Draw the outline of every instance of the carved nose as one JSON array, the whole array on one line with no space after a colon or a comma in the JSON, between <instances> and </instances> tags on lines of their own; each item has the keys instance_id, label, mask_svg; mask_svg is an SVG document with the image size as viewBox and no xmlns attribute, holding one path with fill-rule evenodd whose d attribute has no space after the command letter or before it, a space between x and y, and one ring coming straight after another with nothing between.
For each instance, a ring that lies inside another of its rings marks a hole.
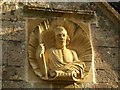
<instances>
[{"instance_id":1,"label":"carved nose","mask_svg":"<svg viewBox=\"0 0 120 90\"><path fill-rule=\"evenodd\" d=\"M64 40L64 37L61 37L60 40Z\"/></svg>"},{"instance_id":2,"label":"carved nose","mask_svg":"<svg viewBox=\"0 0 120 90\"><path fill-rule=\"evenodd\" d=\"M64 37L62 34L61 36L62 40Z\"/></svg>"},{"instance_id":3,"label":"carved nose","mask_svg":"<svg viewBox=\"0 0 120 90\"><path fill-rule=\"evenodd\" d=\"M61 40L62 39L65 37L61 36Z\"/></svg>"}]
</instances>

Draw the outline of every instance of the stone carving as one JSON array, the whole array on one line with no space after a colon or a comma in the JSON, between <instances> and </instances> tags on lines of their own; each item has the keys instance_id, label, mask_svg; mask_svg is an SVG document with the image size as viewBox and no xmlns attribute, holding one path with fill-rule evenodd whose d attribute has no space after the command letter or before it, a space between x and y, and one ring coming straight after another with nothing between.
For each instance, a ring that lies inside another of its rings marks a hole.
<instances>
[{"instance_id":1,"label":"stone carving","mask_svg":"<svg viewBox=\"0 0 120 90\"><path fill-rule=\"evenodd\" d=\"M74 36L71 35L70 37L68 34L69 31L64 25L60 24L56 24L53 28L53 25L48 23L48 24L45 28L41 25L44 23L39 24L37 27L30 36L29 43L29 60L32 67L34 71L41 79L46 80L53 80L70 81L80 81L85 78L86 74L85 75L86 70L86 66L85 62L81 59L79 59L79 58L76 51L70 47L70 42L71 42L70 38ZM86 46L88 47L90 45ZM45 26L45 21L44 24ZM86 43L88 44L88 42ZM91 54L91 51L90 52Z\"/></svg>"}]
</instances>

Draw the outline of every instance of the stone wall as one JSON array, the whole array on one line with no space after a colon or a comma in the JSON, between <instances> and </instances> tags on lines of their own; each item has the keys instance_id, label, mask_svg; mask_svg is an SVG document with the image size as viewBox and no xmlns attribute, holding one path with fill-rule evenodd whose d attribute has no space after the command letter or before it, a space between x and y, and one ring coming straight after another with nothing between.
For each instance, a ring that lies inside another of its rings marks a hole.
<instances>
[{"instance_id":1,"label":"stone wall","mask_svg":"<svg viewBox=\"0 0 120 90\"><path fill-rule=\"evenodd\" d=\"M2 9L2 33L1 31L2 37L2 80L3 80L2 84L3 88L25 88L30 87L30 83L27 83L25 80L26 73L25 69L26 71L25 65L26 67L26 27L25 20L22 16L22 11L19 11L17 8L18 3L4 3Z\"/></svg>"},{"instance_id":2,"label":"stone wall","mask_svg":"<svg viewBox=\"0 0 120 90\"><path fill-rule=\"evenodd\" d=\"M26 3L33 6L36 5L43 7L46 7L58 9L64 9L83 10L91 10L96 11L98 23L98 24L97 28L96 25L92 25L92 30L91 32L93 45L94 47L94 51L95 75L96 83L94 84L90 83L86 83L78 84L77 83L70 85L65 86L60 84L59 83L55 84L55 88L63 87L64 88L72 87L81 88L118 88L119 86L119 75L120 71L118 67L119 67L119 57L118 59L119 54L118 35L118 31L119 27L117 23L113 23L108 17L110 16L106 16L102 10L97 7L96 3L50 3L46 2L48 3L43 2L45 3ZM26 20L22 11L23 5L27 4L25 3L14 3L10 2L12 3L4 3L2 6L2 32L0 32L0 35L2 35L2 83L2 87L5 88L51 88L49 83L47 87L36 82L35 86L31 83L26 81L26 75L27 55L27 41L26 24Z\"/></svg>"}]
</instances>

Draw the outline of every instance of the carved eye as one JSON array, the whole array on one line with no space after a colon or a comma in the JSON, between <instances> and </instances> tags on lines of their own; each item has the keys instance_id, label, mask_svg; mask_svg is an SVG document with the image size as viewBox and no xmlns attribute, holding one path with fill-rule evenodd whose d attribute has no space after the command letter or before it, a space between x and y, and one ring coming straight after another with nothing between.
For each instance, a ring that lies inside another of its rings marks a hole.
<instances>
[{"instance_id":1,"label":"carved eye","mask_svg":"<svg viewBox=\"0 0 120 90\"><path fill-rule=\"evenodd\" d=\"M59 37L60 37L63 35L61 34L56 35Z\"/></svg>"},{"instance_id":2,"label":"carved eye","mask_svg":"<svg viewBox=\"0 0 120 90\"><path fill-rule=\"evenodd\" d=\"M63 37L65 37L65 34L63 34Z\"/></svg>"},{"instance_id":3,"label":"carved eye","mask_svg":"<svg viewBox=\"0 0 120 90\"><path fill-rule=\"evenodd\" d=\"M65 34L58 34L59 37L65 37Z\"/></svg>"}]
</instances>

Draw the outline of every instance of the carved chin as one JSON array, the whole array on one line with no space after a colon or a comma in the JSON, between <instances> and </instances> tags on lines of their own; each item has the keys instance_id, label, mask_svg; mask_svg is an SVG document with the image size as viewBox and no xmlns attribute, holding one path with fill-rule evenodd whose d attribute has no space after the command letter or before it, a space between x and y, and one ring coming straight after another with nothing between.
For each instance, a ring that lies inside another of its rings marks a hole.
<instances>
[{"instance_id":1,"label":"carved chin","mask_svg":"<svg viewBox=\"0 0 120 90\"><path fill-rule=\"evenodd\" d=\"M66 45L66 43L62 42L61 43L60 41L59 46L61 46L61 47Z\"/></svg>"}]
</instances>

